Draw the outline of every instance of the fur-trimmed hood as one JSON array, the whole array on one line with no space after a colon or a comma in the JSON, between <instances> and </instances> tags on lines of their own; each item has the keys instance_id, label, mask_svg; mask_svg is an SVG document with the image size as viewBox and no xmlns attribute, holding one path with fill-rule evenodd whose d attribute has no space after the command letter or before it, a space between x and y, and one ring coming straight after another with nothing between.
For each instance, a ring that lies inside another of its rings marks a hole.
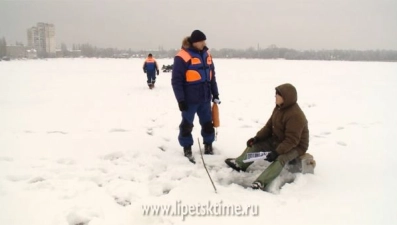
<instances>
[{"instance_id":1,"label":"fur-trimmed hood","mask_svg":"<svg viewBox=\"0 0 397 225\"><path fill-rule=\"evenodd\" d=\"M190 36L185 37L182 41L182 48L187 50L188 49L189 49L193 50L198 51L197 49L193 47L192 43L190 41ZM204 51L208 51L208 47L206 45L203 50Z\"/></svg>"}]
</instances>

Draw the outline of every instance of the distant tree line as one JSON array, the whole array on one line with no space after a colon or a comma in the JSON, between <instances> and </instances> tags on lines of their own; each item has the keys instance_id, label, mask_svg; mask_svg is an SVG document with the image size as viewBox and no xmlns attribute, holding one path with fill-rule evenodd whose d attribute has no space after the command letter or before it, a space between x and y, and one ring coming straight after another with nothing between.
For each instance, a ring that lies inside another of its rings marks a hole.
<instances>
[{"instance_id":1,"label":"distant tree line","mask_svg":"<svg viewBox=\"0 0 397 225\"><path fill-rule=\"evenodd\" d=\"M397 62L397 50L367 50L363 51L355 50L309 50L299 51L294 49L284 48L280 48L274 45L272 45L267 48L261 49L257 48L239 49L224 48L222 49L211 49L210 51L213 56L217 58L235 58L258 59L275 59L298 60L328 60L351 61L384 61ZM144 57L149 53L153 53L156 58L173 58L179 49L166 50L150 51L145 50L135 51L130 49L126 50L122 50L113 48L101 48L88 44L82 44L80 45L73 45L73 49L81 50L81 55L84 57L97 57L101 58L105 57L118 58Z\"/></svg>"},{"instance_id":2,"label":"distant tree line","mask_svg":"<svg viewBox=\"0 0 397 225\"><path fill-rule=\"evenodd\" d=\"M273 45L265 49L259 49L249 48L244 50L228 49L219 49L221 50L213 49L212 48L211 53L214 57L223 58L239 58L262 59L275 59L298 60L329 60L352 61L388 61L397 62L397 50L368 50L364 51L352 50L310 50L300 51L292 49L284 48L279 48Z\"/></svg>"},{"instance_id":3,"label":"distant tree line","mask_svg":"<svg viewBox=\"0 0 397 225\"><path fill-rule=\"evenodd\" d=\"M211 49L210 51L213 56L217 58L235 58L258 59L275 59L298 60L328 60L351 61L384 61L397 62L397 50L367 50L363 51L355 50L307 50L301 51L288 48L281 48L271 44L268 48L262 48L234 49L230 48L216 49ZM85 57L108 58L117 58L146 57L148 53L152 53L157 58L173 58L179 49L166 50L162 49L150 51L148 50L139 50L139 51L128 49L129 50L113 48L100 48L88 43L82 44L73 44L71 51L63 42L60 49L62 54L57 57ZM0 40L0 58L7 55L6 40L3 36Z\"/></svg>"},{"instance_id":4,"label":"distant tree line","mask_svg":"<svg viewBox=\"0 0 397 225\"><path fill-rule=\"evenodd\" d=\"M6 40L3 36L0 40L0 59L5 56L7 55L7 51L6 47L7 45Z\"/></svg>"},{"instance_id":5,"label":"distant tree line","mask_svg":"<svg viewBox=\"0 0 397 225\"><path fill-rule=\"evenodd\" d=\"M130 49L126 50L125 49L109 48L100 48L87 43L85 44L73 44L72 50L80 50L81 52L81 56L85 57L108 58L119 58L142 57L146 57L148 53L152 53L154 54L156 58L162 58L171 57L175 56L176 52L176 50L171 50L167 51L163 50L157 51L142 50L138 50L138 51ZM64 49L67 47L65 46L62 48Z\"/></svg>"}]
</instances>

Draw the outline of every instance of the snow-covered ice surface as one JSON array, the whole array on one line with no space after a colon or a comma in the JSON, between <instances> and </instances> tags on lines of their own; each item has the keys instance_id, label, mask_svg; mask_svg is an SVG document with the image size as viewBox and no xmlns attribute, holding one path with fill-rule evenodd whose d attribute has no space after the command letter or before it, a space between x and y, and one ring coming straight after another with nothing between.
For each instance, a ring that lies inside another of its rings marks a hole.
<instances>
[{"instance_id":1,"label":"snow-covered ice surface","mask_svg":"<svg viewBox=\"0 0 397 225\"><path fill-rule=\"evenodd\" d=\"M214 147L215 156L203 156L219 192L215 193L201 162L197 140L201 128L196 117L194 132L196 165L190 163L183 155L177 139L180 114L170 83L170 73L160 73L154 90L148 90L142 68L143 59L55 59L47 60L0 62L0 224L35 225L200 224L397 224L397 180L395 174L397 170L396 125L397 97L397 63L214 59L222 104L220 108L221 124ZM246 188L262 171L267 162L256 162L247 173L234 172L223 163L225 158L238 156L244 149L246 140L254 135L266 122L274 106L274 87L287 82L294 84L298 91L298 101L309 120L310 144L309 151L318 163L314 174L291 174L285 171L273 184L269 192L256 191ZM143 215L143 207L172 205L174 211L177 204L185 206L204 205L208 203L238 207L258 206L259 213L243 216L210 215L204 216L153 216ZM294 176L296 180L277 189L280 184ZM158 59L160 65L172 63L172 59Z\"/></svg>"}]
</instances>

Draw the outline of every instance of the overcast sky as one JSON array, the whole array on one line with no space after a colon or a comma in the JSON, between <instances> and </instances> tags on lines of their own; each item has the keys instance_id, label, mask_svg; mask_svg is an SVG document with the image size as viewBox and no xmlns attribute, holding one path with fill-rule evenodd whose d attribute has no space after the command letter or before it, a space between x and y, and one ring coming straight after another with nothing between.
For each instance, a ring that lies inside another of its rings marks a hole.
<instances>
[{"instance_id":1,"label":"overcast sky","mask_svg":"<svg viewBox=\"0 0 397 225\"><path fill-rule=\"evenodd\" d=\"M89 43L102 47L110 47L140 49L157 49L160 45L167 49L180 47L182 38L189 35L195 29L200 29L206 34L208 48L237 48L260 47L265 48L272 44L282 47L301 49L355 49L359 50L376 49L392 49L397 50L397 0L111 0L0 0L0 37L4 36L10 44L20 40L26 44L27 38L26 30L40 22L51 23L55 25L57 46L64 41L70 48L72 43Z\"/></svg>"}]
</instances>

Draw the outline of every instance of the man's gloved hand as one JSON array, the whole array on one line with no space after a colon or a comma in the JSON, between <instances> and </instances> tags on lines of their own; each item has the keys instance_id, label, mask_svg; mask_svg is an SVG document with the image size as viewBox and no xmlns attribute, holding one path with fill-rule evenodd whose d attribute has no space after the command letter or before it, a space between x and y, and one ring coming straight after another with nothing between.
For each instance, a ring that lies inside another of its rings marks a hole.
<instances>
[{"instance_id":1,"label":"man's gloved hand","mask_svg":"<svg viewBox=\"0 0 397 225\"><path fill-rule=\"evenodd\" d=\"M265 160L271 162L275 161L279 155L278 154L277 152L273 151L271 152L270 152L267 156Z\"/></svg>"},{"instance_id":2,"label":"man's gloved hand","mask_svg":"<svg viewBox=\"0 0 397 225\"><path fill-rule=\"evenodd\" d=\"M257 138L255 137L251 138L247 141L247 147L253 147L251 146L255 144L256 142L257 144Z\"/></svg>"},{"instance_id":3,"label":"man's gloved hand","mask_svg":"<svg viewBox=\"0 0 397 225\"><path fill-rule=\"evenodd\" d=\"M143 69L144 73L147 73L146 69Z\"/></svg>"},{"instance_id":4,"label":"man's gloved hand","mask_svg":"<svg viewBox=\"0 0 397 225\"><path fill-rule=\"evenodd\" d=\"M157 70L157 75L159 75L159 70Z\"/></svg>"},{"instance_id":5,"label":"man's gloved hand","mask_svg":"<svg viewBox=\"0 0 397 225\"><path fill-rule=\"evenodd\" d=\"M180 111L187 111L188 110L188 106L185 101L182 101L178 102L178 104Z\"/></svg>"},{"instance_id":6,"label":"man's gloved hand","mask_svg":"<svg viewBox=\"0 0 397 225\"><path fill-rule=\"evenodd\" d=\"M217 104L221 104L221 101L219 99L219 95L214 95L216 96L213 96L212 102L216 103Z\"/></svg>"}]
</instances>

